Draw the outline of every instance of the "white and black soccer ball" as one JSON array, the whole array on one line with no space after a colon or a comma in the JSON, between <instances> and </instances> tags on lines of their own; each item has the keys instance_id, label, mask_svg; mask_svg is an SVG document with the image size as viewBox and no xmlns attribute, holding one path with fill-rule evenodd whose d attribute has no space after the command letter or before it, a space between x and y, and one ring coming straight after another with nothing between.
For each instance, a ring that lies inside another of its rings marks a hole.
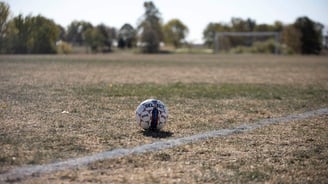
<instances>
[{"instance_id":1,"label":"white and black soccer ball","mask_svg":"<svg viewBox=\"0 0 328 184\"><path fill-rule=\"evenodd\" d=\"M148 99L140 103L136 110L136 121L139 126L146 130L159 130L165 126L168 116L168 110L164 103L162 101L155 99Z\"/></svg>"}]
</instances>

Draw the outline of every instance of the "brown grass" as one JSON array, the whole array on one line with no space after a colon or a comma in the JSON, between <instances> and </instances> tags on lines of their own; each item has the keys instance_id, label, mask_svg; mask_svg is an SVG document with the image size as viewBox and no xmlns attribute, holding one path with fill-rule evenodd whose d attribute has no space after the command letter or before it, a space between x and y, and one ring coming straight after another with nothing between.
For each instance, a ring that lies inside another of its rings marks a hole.
<instances>
[{"instance_id":1,"label":"brown grass","mask_svg":"<svg viewBox=\"0 0 328 184\"><path fill-rule=\"evenodd\" d=\"M327 95L316 96L311 93L286 99L256 99L248 97L216 98L197 98L193 99L174 96L169 96L165 101L170 110L169 124L164 128L170 137L154 137L145 135L134 123L134 110L141 100L139 96L112 96L94 92L96 86L113 86L123 84L135 84L146 83L162 85L178 82L186 84L201 83L220 84L224 83L281 85L286 87L292 86L299 90L314 87L324 92L328 90L328 66L327 57L278 56L226 55L221 56L211 55L145 55L112 54L108 55L34 56L0 56L0 174L13 168L28 164L42 164L112 149L130 147L152 142L161 139L181 137L209 130L232 127L259 119L284 115L323 107L327 107ZM98 177L100 181L115 181L119 182L130 181L134 178L146 182L154 182L162 178L151 174L151 162L163 164L158 167L160 176L168 175L168 183L181 180L186 181L186 177L195 182L205 182L212 172L216 175L222 169L231 174L231 180L223 172L222 181L253 181L250 177L255 173L245 173L247 179L237 177L236 171L225 170L225 163L219 164L209 159L220 160L223 156L216 152L209 151L217 141L227 146L243 146L238 143L225 143L226 139L214 139L206 142L156 153L107 161L104 163L113 163L118 173L117 177L107 174L111 169L105 168L99 163L93 166L95 171L84 169L47 175L39 181L46 181L48 176L53 182L86 181L85 174L95 182ZM192 159L193 150L189 146L201 147L207 153L201 154L196 161L205 164L201 167L190 158L181 156L180 161L176 163L175 156L184 155L185 148ZM275 173L259 170L260 181L273 181ZM129 171L136 173L132 178L122 173L134 163L138 164L136 168ZM242 159L242 155L238 155L240 149L227 156L231 159ZM190 174L180 170L188 168L191 170ZM101 179L100 173L106 173L105 180ZM76 91L87 89L85 95ZM257 148L248 145L250 152ZM258 158L248 154L250 160ZM272 138L260 134L267 140ZM222 152L223 147L219 147L217 151ZM317 122L328 120L324 117ZM304 168L297 164L296 169ZM208 165L212 163L216 163L215 167ZM215 179L221 179L220 173ZM234 137L241 139L243 135ZM149 164L143 162L150 159ZM194 169L195 164L200 168ZM61 113L66 110L70 113ZM253 139L251 133L249 140ZM172 166L176 164L177 170ZM148 174L136 174L143 172Z\"/></svg>"},{"instance_id":2,"label":"brown grass","mask_svg":"<svg viewBox=\"0 0 328 184\"><path fill-rule=\"evenodd\" d=\"M66 85L104 82L109 84L118 83L142 83L146 82L161 83L181 82L185 83L196 82L219 83L262 83L285 84L303 84L323 83L327 85L328 77L327 73L328 67L327 57L309 56L296 56L294 57L282 56L260 55L255 57L251 55L225 55L221 56L213 55L142 55L120 54L112 54L108 55L80 55L58 56L1 56L1 77L9 80L14 79L16 83L21 84L40 85L44 84L51 85ZM34 60L37 62L24 62ZM150 77L151 73L155 77Z\"/></svg>"},{"instance_id":3,"label":"brown grass","mask_svg":"<svg viewBox=\"0 0 328 184\"><path fill-rule=\"evenodd\" d=\"M135 156L133 155L121 158L102 161L91 164L87 167L68 171L63 171L54 173L28 180L26 183L83 183L87 182L96 183L259 183L324 183L328 182L328 164L327 160L328 152L328 138L327 133L328 129L326 125L328 116L320 117L284 124L274 125L248 133L218 138L213 138L206 141L190 144L172 149Z\"/></svg>"}]
</instances>

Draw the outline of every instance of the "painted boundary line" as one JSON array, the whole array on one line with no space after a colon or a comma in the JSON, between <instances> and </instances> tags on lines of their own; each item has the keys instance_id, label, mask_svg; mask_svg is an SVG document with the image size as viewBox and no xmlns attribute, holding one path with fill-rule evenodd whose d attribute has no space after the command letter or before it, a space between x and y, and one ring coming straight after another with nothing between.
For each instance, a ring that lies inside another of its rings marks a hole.
<instances>
[{"instance_id":1,"label":"painted boundary line","mask_svg":"<svg viewBox=\"0 0 328 184\"><path fill-rule=\"evenodd\" d=\"M44 173L48 173L56 171L80 167L96 161L121 157L133 154L141 154L147 152L160 150L175 147L181 145L206 139L214 137L223 136L250 131L259 128L272 124L290 122L288 121L301 120L316 116L328 114L328 108L324 108L316 110L305 112L300 114L290 115L282 117L267 119L260 120L254 123L246 125L241 125L237 127L228 129L222 129L213 131L209 131L204 133L198 134L191 136L174 139L165 140L152 143L148 144L141 145L136 147L123 149L116 149L88 156L78 158L74 158L63 161L48 164L40 165L25 166L11 170L6 173L0 174L0 181L4 182L9 181L18 180L28 176L38 175Z\"/></svg>"}]
</instances>

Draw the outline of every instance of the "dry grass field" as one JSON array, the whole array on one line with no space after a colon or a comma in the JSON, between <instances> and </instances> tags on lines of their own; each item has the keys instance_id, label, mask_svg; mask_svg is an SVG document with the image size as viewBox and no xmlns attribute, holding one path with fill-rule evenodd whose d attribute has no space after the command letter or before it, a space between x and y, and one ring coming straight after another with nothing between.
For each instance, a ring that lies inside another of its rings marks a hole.
<instances>
[{"instance_id":1,"label":"dry grass field","mask_svg":"<svg viewBox=\"0 0 328 184\"><path fill-rule=\"evenodd\" d=\"M73 55L0 56L0 174L25 165L44 164L120 148L128 148L164 139L172 139L192 135L211 130L234 127L261 119L283 116L328 107L328 58L315 56L230 55L168 55L152 55L110 54L108 55ZM161 151L106 160L90 164L86 167L29 177L23 180L16 180L7 182L38 183L220 183L328 183L328 140L327 115L299 121L269 126L252 132L207 140ZM148 98L157 98L165 102L169 109L169 121L163 131L155 134L142 131L134 122L134 110L141 101Z\"/></svg>"}]
</instances>

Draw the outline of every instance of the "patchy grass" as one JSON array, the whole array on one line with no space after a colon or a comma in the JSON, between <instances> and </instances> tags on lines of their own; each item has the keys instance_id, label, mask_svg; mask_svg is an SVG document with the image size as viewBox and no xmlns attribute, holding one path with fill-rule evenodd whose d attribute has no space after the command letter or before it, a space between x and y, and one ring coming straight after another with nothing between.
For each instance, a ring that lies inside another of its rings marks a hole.
<instances>
[{"instance_id":1,"label":"patchy grass","mask_svg":"<svg viewBox=\"0 0 328 184\"><path fill-rule=\"evenodd\" d=\"M327 107L328 77L328 65L326 57L238 56L193 55L114 55L52 56L0 56L0 173L19 166L29 164L42 164L119 148L133 147L158 140L186 136L214 129L229 128L260 119L281 116L320 108ZM203 163L200 170L193 170L188 176L195 182L210 181L220 178L227 182L240 181L271 181L274 174L259 167L252 170L236 170L246 162L242 160L236 165L232 164L222 165L208 162L228 155L231 160L240 152L223 153L216 152L217 156L209 159L203 155L215 148L214 144L226 139L213 139L200 144L203 151L199 158L194 160L185 158L180 162L194 164ZM169 121L163 132L158 136L141 130L134 123L134 110L142 100L153 97L161 99L169 107ZM164 162L175 163L177 155L183 155L185 150L189 150L188 146L150 154L151 163ZM109 161L120 163L122 171L133 163L137 163L137 172L152 173L147 166L143 171L142 166L148 158L141 155L136 161L132 157ZM179 170L173 173L165 167L160 166L161 173L171 176L167 182L180 182L186 173ZM79 181L83 178L79 169L59 175L62 182ZM117 182L132 181L129 177L119 173L119 178L106 178ZM145 182L156 182L160 179L154 175L143 175ZM221 177L222 173L218 172L222 168L231 174L231 178ZM308 153L299 151L292 156L308 158ZM95 172L106 173L107 169L101 170L97 163L94 167ZM229 146L238 145L243 141L237 138ZM90 182L104 181L94 177L90 177ZM181 164L181 169L189 167ZM257 148L248 145L250 150Z\"/></svg>"},{"instance_id":2,"label":"patchy grass","mask_svg":"<svg viewBox=\"0 0 328 184\"><path fill-rule=\"evenodd\" d=\"M107 55L79 55L57 56L0 56L0 75L3 83L12 81L19 84L44 85L60 85L63 89L65 85L90 84L97 84L101 83L110 84L117 84L128 83L132 84L141 83L216 83L245 83L276 84L298 84L296 85L322 84L327 85L328 75L328 66L327 57L301 56L292 57L288 56L253 55L199 55L195 54L191 55L180 54L176 55L150 55L111 54Z\"/></svg>"},{"instance_id":3,"label":"patchy grass","mask_svg":"<svg viewBox=\"0 0 328 184\"><path fill-rule=\"evenodd\" d=\"M153 96L159 98L178 98L199 99L203 98L212 99L222 99L245 98L263 100L286 100L294 98L306 99L310 99L316 96L320 96L320 99L327 100L327 90L319 86L306 86L288 85L266 84L234 84L224 83L220 84L198 83L174 83L164 84L142 83L140 84L117 84L85 86L81 88L75 88L77 95L86 96L96 95L114 97L137 97L142 99Z\"/></svg>"},{"instance_id":4,"label":"patchy grass","mask_svg":"<svg viewBox=\"0 0 328 184\"><path fill-rule=\"evenodd\" d=\"M39 177L30 179L25 183L42 183L46 182L57 183L105 182L114 183L151 183L155 182L166 183L281 183L326 183L328 180L328 165L327 161L328 151L328 141L326 121L328 120L328 115L284 124L272 125L252 132L224 137L212 138L202 142L193 143L171 149L139 155L132 155L117 159L113 159L96 162L88 165L87 167L65 171L56 172Z\"/></svg>"}]
</instances>

